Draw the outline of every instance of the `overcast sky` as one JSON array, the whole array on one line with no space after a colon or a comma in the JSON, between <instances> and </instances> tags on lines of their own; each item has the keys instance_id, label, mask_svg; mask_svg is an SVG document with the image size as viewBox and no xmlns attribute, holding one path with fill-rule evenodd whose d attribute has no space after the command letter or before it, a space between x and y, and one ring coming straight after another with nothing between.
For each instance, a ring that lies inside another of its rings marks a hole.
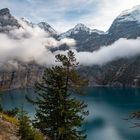
<instances>
[{"instance_id":1,"label":"overcast sky","mask_svg":"<svg viewBox=\"0 0 140 140\"><path fill-rule=\"evenodd\" d=\"M41 21L44 21L48 23L59 32L62 32L67 30L71 28L77 24L78 23L82 23L89 27L93 29L95 28L106 31L109 27L114 19L124 10L132 8L133 6L140 5L140 0L0 0L0 8L4 8L6 7L10 9L12 14L15 16L20 17L24 17L35 23L37 23Z\"/></svg>"}]
</instances>

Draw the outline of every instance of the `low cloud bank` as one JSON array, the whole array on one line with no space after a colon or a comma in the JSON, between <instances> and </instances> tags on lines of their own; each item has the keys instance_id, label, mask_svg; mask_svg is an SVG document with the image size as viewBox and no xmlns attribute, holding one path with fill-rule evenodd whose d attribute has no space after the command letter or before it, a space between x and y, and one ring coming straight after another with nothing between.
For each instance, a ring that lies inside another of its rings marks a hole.
<instances>
[{"instance_id":1,"label":"low cloud bank","mask_svg":"<svg viewBox=\"0 0 140 140\"><path fill-rule=\"evenodd\" d=\"M90 52L79 52L75 51L76 57L80 64L87 65L103 65L114 60L116 60L122 58L129 58L138 55L140 55L140 38L134 39L127 39L121 38L123 39L120 39L111 45L109 46L105 46L101 47L98 51Z\"/></svg>"},{"instance_id":2,"label":"low cloud bank","mask_svg":"<svg viewBox=\"0 0 140 140\"><path fill-rule=\"evenodd\" d=\"M54 59L53 55L49 50L48 48L53 47L58 47L63 44L66 44L71 47L75 45L75 41L72 39L68 39L66 38L59 41L53 38L43 30L36 26L33 27L27 23L21 20L19 20L21 27L18 29L11 30L9 33L9 35L3 34L5 33L0 33L0 66L2 66L4 64L2 63L11 62L9 63L14 62L10 60L19 60L25 62L35 61L39 64L43 65L45 64L49 65L53 64L55 60Z\"/></svg>"},{"instance_id":3,"label":"low cloud bank","mask_svg":"<svg viewBox=\"0 0 140 140\"><path fill-rule=\"evenodd\" d=\"M16 67L16 60L18 60L24 62L37 61L35 62L41 65L47 65L45 66L55 65L55 55L59 53L66 54L67 51L57 51L53 53L48 49L51 47L58 47L62 45L62 44L66 44L74 51L78 62L82 65L103 65L114 60L116 60L120 58L127 58L135 56L140 54L140 38L134 39L123 39L125 38L120 39L111 45L107 46L102 46L99 50L92 52L78 52L74 49L72 49L72 47L77 43L72 39L68 39L66 38L59 41L58 41L37 26L33 26L33 27L24 21L19 20L19 22L21 26L19 29L14 29L9 32L10 36L1 33L0 36L0 66L2 67L4 63L8 63Z\"/></svg>"}]
</instances>

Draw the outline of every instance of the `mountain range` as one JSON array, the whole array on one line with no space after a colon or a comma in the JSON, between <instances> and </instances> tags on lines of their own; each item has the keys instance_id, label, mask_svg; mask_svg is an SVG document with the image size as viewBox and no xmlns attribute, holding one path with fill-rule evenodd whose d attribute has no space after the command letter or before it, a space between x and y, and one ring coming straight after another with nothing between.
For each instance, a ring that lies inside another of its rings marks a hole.
<instances>
[{"instance_id":1,"label":"mountain range","mask_svg":"<svg viewBox=\"0 0 140 140\"><path fill-rule=\"evenodd\" d=\"M23 18L19 19L25 22L31 27L37 26L42 29L46 32L51 36L58 40L66 38L71 38L75 40L76 44L75 49L79 52L84 52L82 51L91 52L95 51L99 49L103 46L107 46L112 44L116 41L121 38L134 39L140 37L140 6L137 6L132 9L123 11L113 22L110 27L106 32L95 29L91 29L87 27L83 24L78 24L73 28L64 33L58 34L49 24L45 22L41 22L37 24L35 24ZM88 77L90 86L118 86L125 87L129 86L140 87L140 55L135 57L119 59L108 63L102 66L95 65L89 66L83 66L78 69L83 76ZM38 78L43 74L44 67L40 66L33 62L26 64L19 61L18 69L9 71L4 69L0 69L0 89L8 89L19 88L32 87L35 81L40 79ZM18 19L11 15L9 8L5 8L0 10L0 33L2 33L10 35L10 31L21 28L23 28ZM67 50L69 46L65 45L61 45L57 50ZM12 66L5 64L4 66L8 68ZM55 51L56 49L52 50Z\"/></svg>"}]
</instances>

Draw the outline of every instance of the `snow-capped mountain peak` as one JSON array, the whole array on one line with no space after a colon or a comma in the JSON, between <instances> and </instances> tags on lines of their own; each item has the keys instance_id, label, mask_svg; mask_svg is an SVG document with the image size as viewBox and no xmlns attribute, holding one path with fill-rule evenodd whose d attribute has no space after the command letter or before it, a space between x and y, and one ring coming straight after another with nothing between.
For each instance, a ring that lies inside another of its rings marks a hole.
<instances>
[{"instance_id":1,"label":"snow-capped mountain peak","mask_svg":"<svg viewBox=\"0 0 140 140\"><path fill-rule=\"evenodd\" d=\"M3 16L1 15L5 16L3 15L9 15L10 14L10 10L8 8L4 8L0 10L0 15Z\"/></svg>"},{"instance_id":2,"label":"snow-capped mountain peak","mask_svg":"<svg viewBox=\"0 0 140 140\"><path fill-rule=\"evenodd\" d=\"M131 21L135 21L140 22L140 5L139 5L137 6L136 6L131 9L126 10L121 13L117 18L117 20L121 21L119 22Z\"/></svg>"},{"instance_id":3,"label":"snow-capped mountain peak","mask_svg":"<svg viewBox=\"0 0 140 140\"><path fill-rule=\"evenodd\" d=\"M8 31L12 30L16 28L19 28L20 26L18 22L15 17L12 16L9 9L8 8L4 8L0 10L0 32L10 32Z\"/></svg>"},{"instance_id":4,"label":"snow-capped mountain peak","mask_svg":"<svg viewBox=\"0 0 140 140\"><path fill-rule=\"evenodd\" d=\"M90 35L90 34L95 33L100 34L104 34L104 32L96 29L93 29L93 30L84 25L85 24L80 23L78 24L73 28L69 30L68 31L61 34L60 35L59 39L60 37L60 39L70 37L71 35L75 35L79 33L83 32Z\"/></svg>"},{"instance_id":5,"label":"snow-capped mountain peak","mask_svg":"<svg viewBox=\"0 0 140 140\"><path fill-rule=\"evenodd\" d=\"M68 31L61 34L60 35L59 39L60 37L60 39L70 37L71 35L78 34L80 32L85 32L90 33L91 29L90 31L90 28L86 27L84 24L80 23L78 24L73 28L69 30Z\"/></svg>"},{"instance_id":6,"label":"snow-capped mountain peak","mask_svg":"<svg viewBox=\"0 0 140 140\"><path fill-rule=\"evenodd\" d=\"M80 23L76 25L73 29L75 31L81 31L79 30L89 32L90 30L90 28L86 27L84 24Z\"/></svg>"},{"instance_id":7,"label":"snow-capped mountain peak","mask_svg":"<svg viewBox=\"0 0 140 140\"><path fill-rule=\"evenodd\" d=\"M48 32L52 35L56 35L57 33L48 23L44 22L40 22L39 24L38 22L38 26L42 29Z\"/></svg>"}]
</instances>

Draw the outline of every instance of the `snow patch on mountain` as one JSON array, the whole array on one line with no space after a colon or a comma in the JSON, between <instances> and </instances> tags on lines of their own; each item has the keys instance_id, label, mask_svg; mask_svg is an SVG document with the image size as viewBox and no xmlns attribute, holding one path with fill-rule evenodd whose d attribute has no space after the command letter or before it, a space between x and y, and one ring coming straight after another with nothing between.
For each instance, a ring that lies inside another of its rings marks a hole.
<instances>
[{"instance_id":1,"label":"snow patch on mountain","mask_svg":"<svg viewBox=\"0 0 140 140\"><path fill-rule=\"evenodd\" d=\"M61 38L65 38L78 33L81 31L86 32L90 32L90 28L86 27L85 25L80 23L81 24L78 24L73 28L64 33L60 34L60 38L63 39Z\"/></svg>"},{"instance_id":2,"label":"snow patch on mountain","mask_svg":"<svg viewBox=\"0 0 140 140\"><path fill-rule=\"evenodd\" d=\"M42 29L48 32L52 35L56 35L57 33L48 23L44 22L40 22L39 24L38 22L38 26Z\"/></svg>"},{"instance_id":3,"label":"snow patch on mountain","mask_svg":"<svg viewBox=\"0 0 140 140\"><path fill-rule=\"evenodd\" d=\"M105 32L97 29L93 29L92 31L91 29L91 33L103 34L107 33Z\"/></svg>"},{"instance_id":4,"label":"snow patch on mountain","mask_svg":"<svg viewBox=\"0 0 140 140\"><path fill-rule=\"evenodd\" d=\"M136 21L140 23L140 5L136 6L131 9L126 10L121 13L117 18L118 21L123 22L132 21Z\"/></svg>"},{"instance_id":5,"label":"snow patch on mountain","mask_svg":"<svg viewBox=\"0 0 140 140\"><path fill-rule=\"evenodd\" d=\"M60 34L60 38L59 36L60 39L70 37L71 35L75 35L79 33L80 32L85 32L90 35L90 34L95 33L100 34L104 34L104 32L99 30L95 29L92 30L83 24L81 23L78 24L73 28L64 33Z\"/></svg>"}]
</instances>

